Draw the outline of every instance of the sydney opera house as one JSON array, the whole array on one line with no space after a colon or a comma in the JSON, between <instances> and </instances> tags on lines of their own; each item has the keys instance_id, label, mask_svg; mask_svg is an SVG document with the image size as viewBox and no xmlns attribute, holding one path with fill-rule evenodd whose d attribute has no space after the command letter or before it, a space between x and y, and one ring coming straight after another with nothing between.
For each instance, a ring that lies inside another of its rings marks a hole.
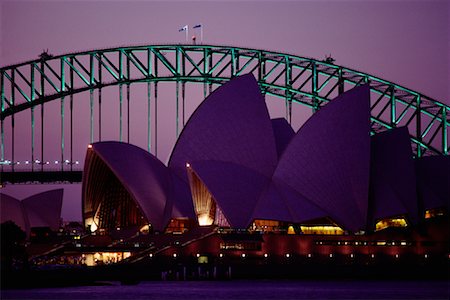
<instances>
[{"instance_id":1,"label":"sydney opera house","mask_svg":"<svg viewBox=\"0 0 450 300\"><path fill-rule=\"evenodd\" d=\"M184 244L181 248L165 250L170 255L180 252L191 255L201 252L222 256L228 250L239 256L251 251L256 255L314 255L318 253L326 255L352 255L359 252L365 255L411 253L425 255L434 251L445 253L448 249L448 211L450 195L450 157L444 156L413 158L408 128L397 128L377 134L371 134L369 86L359 86L339 96L314 114L296 133L285 119L271 119L263 97L253 76L249 74L234 79L216 90L193 113L180 135L166 165L150 153L133 145L119 142L100 142L89 145L84 168L82 195L83 222L92 232L109 233L122 229L133 229L129 232L172 233L181 234L197 228L211 228L216 234ZM236 232L245 232L247 236L236 237ZM259 233L256 238L248 233ZM432 219L442 220L433 224ZM226 232L234 232L231 238Z\"/></svg>"}]
</instances>

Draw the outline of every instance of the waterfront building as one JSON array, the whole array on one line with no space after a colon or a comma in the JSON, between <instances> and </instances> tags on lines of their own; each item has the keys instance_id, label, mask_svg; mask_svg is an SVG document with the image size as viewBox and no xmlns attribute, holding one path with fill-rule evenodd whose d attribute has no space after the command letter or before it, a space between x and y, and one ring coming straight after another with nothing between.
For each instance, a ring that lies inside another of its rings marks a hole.
<instances>
[{"instance_id":1,"label":"waterfront building","mask_svg":"<svg viewBox=\"0 0 450 300\"><path fill-rule=\"evenodd\" d=\"M171 243L182 240L185 246L177 251L186 255L204 252L217 255L232 251L235 255L250 255L246 251L267 255L311 256L326 255L330 258L360 255L402 255L406 253L425 255L430 251L446 253L448 246L448 200L450 196L450 160L448 156L413 158L408 128L402 127L375 134L371 133L370 106L370 91L367 85L359 86L339 96L321 108L295 133L284 119L271 120L264 100L254 76L249 74L234 79L216 90L194 112L181 133L166 165L150 153L131 144L116 142L99 142L88 146L83 181L83 218L85 226L93 232L111 235L128 232L128 241L136 240L137 236L147 234L154 245L159 243L155 234L165 232L172 235ZM211 229L206 236L196 236L193 232L203 227ZM174 248L169 246L166 255L176 255ZM441 220L438 225L432 222L433 218ZM254 232L262 234L255 239Z\"/></svg>"}]
</instances>

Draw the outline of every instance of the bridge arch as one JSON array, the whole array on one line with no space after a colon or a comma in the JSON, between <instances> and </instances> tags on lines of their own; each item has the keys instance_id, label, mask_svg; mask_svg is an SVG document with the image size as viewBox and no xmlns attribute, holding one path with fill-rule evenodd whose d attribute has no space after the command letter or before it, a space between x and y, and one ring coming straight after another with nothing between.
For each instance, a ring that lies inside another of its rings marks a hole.
<instances>
[{"instance_id":1,"label":"bridge arch","mask_svg":"<svg viewBox=\"0 0 450 300\"><path fill-rule=\"evenodd\" d=\"M285 103L286 119L292 122L292 104L301 104L314 112L338 95L360 84L369 83L371 92L371 112L372 134L404 125L409 128L414 154L419 157L426 155L449 155L449 106L413 90L368 74L338 65L329 60L322 61L290 54L256 49L211 45L177 45L154 45L132 46L103 49L53 56L47 54L41 55L40 59L0 68L1 120L1 165L9 165L14 171L15 159L15 115L26 110L31 110L31 161L34 162L35 134L35 107L41 107L41 140L44 135L44 107L46 103L57 100L61 101L61 124L65 124L65 118L70 118L72 135L72 104L74 95L84 92L90 92L90 142L94 142L94 97L98 113L98 139L101 140L102 90L113 85L120 88L120 106L124 98L129 102L129 87L137 83L147 83L149 107L151 100L157 101L159 83L170 82L176 84L176 130L178 134L185 122L184 105L186 83L202 83L204 96L233 77L252 72L255 76L263 94L283 99ZM149 108L147 130L148 150L157 151L157 145L152 145L151 113ZM64 149L67 143L65 137L67 129L61 128L61 162L65 161ZM9 137L10 143L5 140L5 125L10 121ZM69 98L70 104L70 116L66 116L64 108ZM122 140L122 105L120 111L120 140ZM5 156L5 148L10 146L10 157ZM44 152L44 140L41 144L42 156ZM126 90L126 97L121 93L124 86ZM179 121L179 109L184 110ZM41 170L45 160L41 157Z\"/></svg>"}]
</instances>

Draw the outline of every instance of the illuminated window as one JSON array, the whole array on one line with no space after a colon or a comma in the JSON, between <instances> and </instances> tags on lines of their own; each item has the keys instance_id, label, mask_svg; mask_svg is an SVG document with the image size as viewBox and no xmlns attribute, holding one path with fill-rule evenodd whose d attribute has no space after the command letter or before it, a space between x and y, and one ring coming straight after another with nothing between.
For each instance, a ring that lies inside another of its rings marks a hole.
<instances>
[{"instance_id":1,"label":"illuminated window","mask_svg":"<svg viewBox=\"0 0 450 300\"><path fill-rule=\"evenodd\" d=\"M287 234L295 234L295 231L293 226L291 225L288 227Z\"/></svg>"},{"instance_id":2,"label":"illuminated window","mask_svg":"<svg viewBox=\"0 0 450 300\"><path fill-rule=\"evenodd\" d=\"M84 253L82 254L81 259L86 266L91 266L109 264L113 264L118 262L131 256L131 252L97 252L95 253Z\"/></svg>"},{"instance_id":3,"label":"illuminated window","mask_svg":"<svg viewBox=\"0 0 450 300\"><path fill-rule=\"evenodd\" d=\"M271 220L257 219L256 221L255 219L251 226L251 230L263 232L280 232L282 227L282 225L280 221Z\"/></svg>"},{"instance_id":4,"label":"illuminated window","mask_svg":"<svg viewBox=\"0 0 450 300\"><path fill-rule=\"evenodd\" d=\"M201 264L207 264L208 262L208 257L206 256L198 256L198 263Z\"/></svg>"},{"instance_id":5,"label":"illuminated window","mask_svg":"<svg viewBox=\"0 0 450 300\"><path fill-rule=\"evenodd\" d=\"M425 213L425 219L436 218L434 217L444 216L446 214L446 210L443 208L437 208L439 209L434 209L426 210Z\"/></svg>"},{"instance_id":6,"label":"illuminated window","mask_svg":"<svg viewBox=\"0 0 450 300\"><path fill-rule=\"evenodd\" d=\"M193 221L188 219L189 218L174 218L176 219L171 219L171 220L165 231L166 233L181 234L182 234L189 230L193 225Z\"/></svg>"},{"instance_id":7,"label":"illuminated window","mask_svg":"<svg viewBox=\"0 0 450 300\"><path fill-rule=\"evenodd\" d=\"M151 224L147 224L143 226L142 226L139 231L141 232L139 233L148 234L150 232Z\"/></svg>"},{"instance_id":8,"label":"illuminated window","mask_svg":"<svg viewBox=\"0 0 450 300\"><path fill-rule=\"evenodd\" d=\"M407 227L408 225L405 219L403 218L388 218L390 219L385 219L381 220L376 223L376 227L375 231L377 231L385 229L389 227Z\"/></svg>"},{"instance_id":9,"label":"illuminated window","mask_svg":"<svg viewBox=\"0 0 450 300\"><path fill-rule=\"evenodd\" d=\"M301 231L305 234L311 234L330 235L343 235L345 231L341 228L337 226L329 225L319 225L317 226L301 226Z\"/></svg>"}]
</instances>

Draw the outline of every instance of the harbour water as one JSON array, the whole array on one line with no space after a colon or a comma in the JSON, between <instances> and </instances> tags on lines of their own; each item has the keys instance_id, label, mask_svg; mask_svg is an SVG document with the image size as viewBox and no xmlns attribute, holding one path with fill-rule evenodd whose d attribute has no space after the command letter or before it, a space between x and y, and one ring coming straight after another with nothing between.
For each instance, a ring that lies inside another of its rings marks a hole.
<instances>
[{"instance_id":1,"label":"harbour water","mask_svg":"<svg viewBox=\"0 0 450 300\"><path fill-rule=\"evenodd\" d=\"M291 299L419 299L449 299L449 281L326 281L256 280L235 280L231 281L197 281L143 282L136 285L122 285L118 282L107 282L106 285L56 288L13 290L2 290L0 299L134 299L199 299L203 300L214 299L278 299L282 300Z\"/></svg>"}]
</instances>

